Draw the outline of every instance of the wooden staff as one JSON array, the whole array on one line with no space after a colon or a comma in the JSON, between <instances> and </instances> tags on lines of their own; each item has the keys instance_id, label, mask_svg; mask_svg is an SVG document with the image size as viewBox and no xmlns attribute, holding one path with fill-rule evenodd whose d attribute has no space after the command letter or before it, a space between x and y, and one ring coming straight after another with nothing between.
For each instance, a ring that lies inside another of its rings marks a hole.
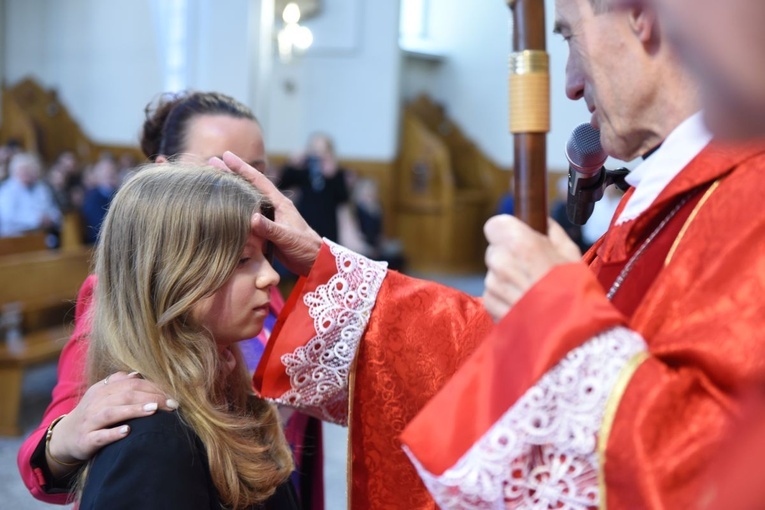
<instances>
[{"instance_id":1,"label":"wooden staff","mask_svg":"<svg viewBox=\"0 0 765 510\"><path fill-rule=\"evenodd\" d=\"M545 50L545 21L544 0L506 0L513 17L513 50L510 56L509 91L510 99L510 130L514 138L514 163L515 205L516 216L536 230L545 233L547 220L546 147L546 134L550 127L549 80L549 57Z\"/></svg>"}]
</instances>

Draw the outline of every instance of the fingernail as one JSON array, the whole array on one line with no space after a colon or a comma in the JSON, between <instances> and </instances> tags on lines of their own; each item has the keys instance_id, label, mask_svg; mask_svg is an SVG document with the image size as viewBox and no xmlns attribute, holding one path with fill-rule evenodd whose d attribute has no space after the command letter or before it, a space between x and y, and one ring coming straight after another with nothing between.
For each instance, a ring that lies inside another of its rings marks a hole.
<instances>
[{"instance_id":1,"label":"fingernail","mask_svg":"<svg viewBox=\"0 0 765 510\"><path fill-rule=\"evenodd\" d=\"M171 409L175 410L179 408L179 404L176 400L172 399L167 399L166 402L166 406L170 408Z\"/></svg>"},{"instance_id":2,"label":"fingernail","mask_svg":"<svg viewBox=\"0 0 765 510\"><path fill-rule=\"evenodd\" d=\"M129 426L127 425L122 425L124 426L120 427L119 432L121 435L126 435L129 431Z\"/></svg>"},{"instance_id":3,"label":"fingernail","mask_svg":"<svg viewBox=\"0 0 765 510\"><path fill-rule=\"evenodd\" d=\"M150 402L152 403L148 403L143 406L143 410L147 412L152 412L157 410L158 406L159 405L155 402Z\"/></svg>"}]
</instances>

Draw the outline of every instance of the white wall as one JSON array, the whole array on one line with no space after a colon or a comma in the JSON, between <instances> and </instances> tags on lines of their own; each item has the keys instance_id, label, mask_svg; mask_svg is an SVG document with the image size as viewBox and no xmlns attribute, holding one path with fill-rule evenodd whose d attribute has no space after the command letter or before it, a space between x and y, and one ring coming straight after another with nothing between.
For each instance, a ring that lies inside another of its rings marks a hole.
<instances>
[{"instance_id":1,"label":"white wall","mask_svg":"<svg viewBox=\"0 0 765 510\"><path fill-rule=\"evenodd\" d=\"M195 14L191 21L191 34L198 34L191 40L190 51L191 73L189 77L189 85L195 89L222 91L252 106L253 96L252 91L253 77L250 71L251 66L257 65L258 49L250 46L258 43L258 39L250 37L248 33L250 26L259 26L260 1L246 0L230 0L220 1L194 0L197 4Z\"/></svg>"},{"instance_id":2,"label":"white wall","mask_svg":"<svg viewBox=\"0 0 765 510\"><path fill-rule=\"evenodd\" d=\"M110 1L92 0L6 0L4 75L8 83L13 84L27 76L32 76L47 88L56 88L61 100L91 138L104 143L135 144L143 118L143 109L150 100L165 89L164 71L165 63L160 41L165 33L150 0ZM227 93L245 102L250 103L250 69L248 39L248 18L255 9L249 10L253 0L229 0L213 4L206 0L190 0L188 16L189 40L186 50L189 64L186 86L203 90L214 89Z\"/></svg>"},{"instance_id":3,"label":"white wall","mask_svg":"<svg viewBox=\"0 0 765 510\"><path fill-rule=\"evenodd\" d=\"M508 132L508 58L511 47L510 12L505 2L498 0L472 2L468 9L462 0L430 0L430 15L428 29L430 47L445 58L440 65L408 61L405 71L408 75L403 79L405 97L410 98L425 90L446 105L449 114L492 160L505 167L511 167L513 160L512 137ZM554 0L546 0L547 50L550 55L551 87L551 131L548 136L548 166L552 169L562 169L568 167L562 150L572 130L579 123L589 120L589 115L584 105L567 100L564 91L567 49L563 40L551 33L554 20Z\"/></svg>"},{"instance_id":4,"label":"white wall","mask_svg":"<svg viewBox=\"0 0 765 510\"><path fill-rule=\"evenodd\" d=\"M161 80L159 61L153 42L151 27L145 20L149 19L147 1L103 2L96 0L61 0L54 2L43 0L7 0L6 18L5 77L11 85L27 76L32 76L44 86L57 89L60 99L91 137L102 142L127 143L134 142L142 117L143 105L158 91Z\"/></svg>"},{"instance_id":5,"label":"white wall","mask_svg":"<svg viewBox=\"0 0 765 510\"><path fill-rule=\"evenodd\" d=\"M315 44L305 55L288 63L275 62L271 85L266 141L272 152L289 153L302 149L309 135L315 131L325 131L335 139L337 151L341 157L390 161L395 158L398 144L398 121L400 114L400 77L401 59L398 47L398 2L391 0L322 0L321 15L305 23L313 31Z\"/></svg>"}]
</instances>

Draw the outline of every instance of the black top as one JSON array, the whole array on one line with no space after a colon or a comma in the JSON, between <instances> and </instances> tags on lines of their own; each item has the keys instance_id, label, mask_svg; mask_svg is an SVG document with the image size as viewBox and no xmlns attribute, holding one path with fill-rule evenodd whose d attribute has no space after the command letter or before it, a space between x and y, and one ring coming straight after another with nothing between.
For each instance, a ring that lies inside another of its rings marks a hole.
<instances>
[{"instance_id":1,"label":"black top","mask_svg":"<svg viewBox=\"0 0 765 510\"><path fill-rule=\"evenodd\" d=\"M192 430L180 420L179 414L160 411L151 416L129 421L131 429L127 437L105 447L94 457L79 506L80 510L109 509L151 509L218 510L222 508L209 471L204 445ZM295 510L299 509L292 485L288 479L265 504L252 509L273 510Z\"/></svg>"},{"instance_id":2,"label":"black top","mask_svg":"<svg viewBox=\"0 0 765 510\"><path fill-rule=\"evenodd\" d=\"M85 194L81 210L82 219L84 223L85 239L85 244L93 244L97 241L102 222L105 218L110 203L116 191L107 192L101 188L94 188L89 190Z\"/></svg>"},{"instance_id":3,"label":"black top","mask_svg":"<svg viewBox=\"0 0 765 510\"><path fill-rule=\"evenodd\" d=\"M341 168L331 178L324 177L314 161L308 161L305 166L299 167L287 165L283 169L279 185L282 190L293 188L298 189L297 209L309 225L321 236L336 242L338 241L338 229L337 214L338 208L349 201L349 192L346 181L346 171Z\"/></svg>"},{"instance_id":4,"label":"black top","mask_svg":"<svg viewBox=\"0 0 765 510\"><path fill-rule=\"evenodd\" d=\"M365 242L376 250L379 250L383 233L382 216L379 212L373 212L357 204L356 211L356 215L361 232Z\"/></svg>"}]
</instances>

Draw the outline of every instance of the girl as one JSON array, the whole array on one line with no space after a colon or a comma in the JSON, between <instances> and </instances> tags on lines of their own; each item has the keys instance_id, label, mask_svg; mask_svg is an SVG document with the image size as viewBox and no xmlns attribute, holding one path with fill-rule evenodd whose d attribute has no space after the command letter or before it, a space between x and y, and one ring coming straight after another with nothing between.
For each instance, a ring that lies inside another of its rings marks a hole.
<instances>
[{"instance_id":1,"label":"girl","mask_svg":"<svg viewBox=\"0 0 765 510\"><path fill-rule=\"evenodd\" d=\"M99 313L92 306L92 294L97 282L92 274L84 283L78 295L75 329L59 360L58 381L52 393L52 400L37 429L28 436L19 451L18 464L23 480L35 498L52 503L63 504L70 500L71 482L77 475L82 463L95 454L102 446L127 437L131 433L130 426L114 426L130 419L176 408L175 404L146 380L138 380L124 372L112 374L108 385L96 384L88 387L83 370L88 349L89 323L81 318ZM250 108L229 96L216 92L188 91L162 94L148 105L140 139L141 147L148 161L160 163L174 161L203 165L211 156L219 156L230 149L258 169L265 170L266 156L261 127ZM285 425L285 434L293 446L296 470L291 474L304 510L324 510L321 434L321 421L295 411ZM242 342L240 347L251 370L255 367L284 302L278 288L272 287L270 297L270 312L258 337Z\"/></svg>"},{"instance_id":2,"label":"girl","mask_svg":"<svg viewBox=\"0 0 765 510\"><path fill-rule=\"evenodd\" d=\"M280 279L267 260L265 241L250 235L250 217L266 205L258 191L237 175L188 164L164 163L138 171L116 195L105 220L96 255L97 282L88 357L88 382L107 381L115 371L137 372L177 400L180 405L175 413L160 411L151 416L130 421L131 433L124 439L105 447L93 458L82 474L80 508L175 508L194 509L297 508L294 491L288 480L293 464L274 406L255 397L237 342L258 335L268 314L270 290Z\"/></svg>"}]
</instances>

